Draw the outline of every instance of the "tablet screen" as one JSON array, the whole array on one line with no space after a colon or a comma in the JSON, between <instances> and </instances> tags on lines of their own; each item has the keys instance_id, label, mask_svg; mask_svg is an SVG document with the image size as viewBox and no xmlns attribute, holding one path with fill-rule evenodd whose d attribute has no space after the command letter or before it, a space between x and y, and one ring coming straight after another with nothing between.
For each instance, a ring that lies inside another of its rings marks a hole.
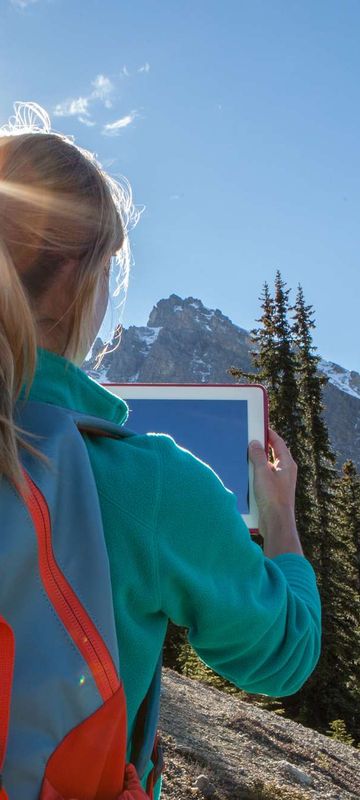
<instances>
[{"instance_id":1,"label":"tablet screen","mask_svg":"<svg viewBox=\"0 0 360 800\"><path fill-rule=\"evenodd\" d=\"M239 511L252 534L258 534L259 513L254 492L254 472L252 463L248 460L248 442L255 438L261 442L266 452L268 447L268 399L265 387L260 384L165 384L127 383L111 384L102 384L106 389L125 401L129 408L129 418L126 424L128 429L140 434L152 432L170 434L179 446L188 450L212 468L217 474L227 489L234 493Z\"/></svg>"},{"instance_id":2,"label":"tablet screen","mask_svg":"<svg viewBox=\"0 0 360 800\"><path fill-rule=\"evenodd\" d=\"M190 399L186 400L154 399L127 399L124 391L124 398L130 409L127 427L140 434L149 432L166 433L172 436L179 445L189 450L196 456L211 466L221 479L226 487L235 493L238 503L238 508L241 514L249 514L249 490L247 452L248 440L248 404L246 400L232 400Z\"/></svg>"}]
</instances>

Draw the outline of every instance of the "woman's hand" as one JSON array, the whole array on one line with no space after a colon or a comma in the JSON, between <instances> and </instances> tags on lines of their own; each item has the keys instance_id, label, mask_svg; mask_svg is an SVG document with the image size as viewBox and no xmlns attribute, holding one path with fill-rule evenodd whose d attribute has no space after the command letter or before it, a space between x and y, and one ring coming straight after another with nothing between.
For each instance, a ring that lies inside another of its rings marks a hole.
<instances>
[{"instance_id":1,"label":"woman's hand","mask_svg":"<svg viewBox=\"0 0 360 800\"><path fill-rule=\"evenodd\" d=\"M275 460L274 465L269 461L262 445L257 440L249 443L249 456L254 468L254 492L259 511L259 531L264 538L268 529L273 526L274 522L286 516L295 521L295 498L297 475L297 466L285 442L273 429L269 428L269 441Z\"/></svg>"}]
</instances>

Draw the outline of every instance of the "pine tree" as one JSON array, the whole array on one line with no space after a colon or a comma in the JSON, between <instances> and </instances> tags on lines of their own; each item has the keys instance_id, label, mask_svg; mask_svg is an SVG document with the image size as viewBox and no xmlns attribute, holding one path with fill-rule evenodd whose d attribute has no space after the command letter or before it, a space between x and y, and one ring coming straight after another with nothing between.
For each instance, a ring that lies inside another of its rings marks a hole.
<instances>
[{"instance_id":1,"label":"pine tree","mask_svg":"<svg viewBox=\"0 0 360 800\"><path fill-rule=\"evenodd\" d=\"M312 482L312 465L307 455L311 449L303 399L299 393L297 381L298 365L297 356L293 346L291 329L288 320L290 290L286 289L278 270L275 279L275 298L270 297L269 286L265 283L262 305L263 313L259 321L262 327L251 331L252 341L258 349L251 355L258 372L255 376L233 368L229 371L236 379L244 378L251 382L261 382L267 390L269 398L269 424L286 442L298 467L296 494L296 522L305 556L311 560L316 529L316 507ZM287 714L295 719L300 712L301 703L298 694L287 698L282 698L282 703L287 700Z\"/></svg>"},{"instance_id":2,"label":"pine tree","mask_svg":"<svg viewBox=\"0 0 360 800\"><path fill-rule=\"evenodd\" d=\"M326 533L332 512L332 504L334 492L333 485L337 475L335 467L336 457L331 448L328 431L324 417L323 388L328 382L328 377L319 374L318 367L321 360L315 353L316 349L312 343L311 329L316 327L313 317L313 306L305 304L303 288L299 285L295 305L291 308L295 313L292 329L293 342L297 352L298 368L298 384L308 432L308 437L311 447L308 457L312 467L313 475L312 481L317 503L318 515L318 530L322 531L318 544L319 554L312 553L319 567L319 581L322 586L322 568L326 563L328 555L327 538Z\"/></svg>"},{"instance_id":3,"label":"pine tree","mask_svg":"<svg viewBox=\"0 0 360 800\"><path fill-rule=\"evenodd\" d=\"M356 736L353 711L356 698L349 691L350 654L353 648L359 654L359 644L353 622L351 631L348 622L351 617L351 608L356 609L356 599L349 576L352 572L346 523L337 515L337 474L334 466L336 459L331 447L323 412L322 388L329 380L318 373L319 358L315 354L310 330L315 327L312 307L305 305L303 289L299 286L294 310L295 314L292 332L298 360L298 384L309 441L308 457L313 473L312 483L316 504L313 514L316 525L312 530L314 541L309 558L316 572L322 604L322 652L315 670L302 689L294 696L283 699L285 710L294 712L294 700L299 702L299 720L325 732L326 725L335 718L342 718Z\"/></svg>"},{"instance_id":4,"label":"pine tree","mask_svg":"<svg viewBox=\"0 0 360 800\"><path fill-rule=\"evenodd\" d=\"M243 382L255 383L259 381L265 385L269 398L269 405L271 409L275 408L277 385L276 354L274 319L274 302L270 294L268 285L265 281L264 288L264 296L259 298L263 312L261 318L255 321L260 323L262 327L250 331L251 341L257 348L251 354L257 374L249 373L237 367L231 367L227 372L240 382Z\"/></svg>"},{"instance_id":5,"label":"pine tree","mask_svg":"<svg viewBox=\"0 0 360 800\"><path fill-rule=\"evenodd\" d=\"M340 721L349 734L359 740L360 700L360 613L359 609L360 559L360 484L353 462L345 462L341 481L336 472L336 456L332 450L324 416L323 387L329 380L317 371L320 360L312 343L311 329L315 327L312 307L305 304L304 295L300 285L294 307L289 306L288 293L278 271L275 286L275 300L271 298L267 283L262 298L263 315L259 321L263 327L250 332L257 349L252 355L257 374L250 374L234 368L228 371L238 380L264 383L269 395L270 424L286 441L298 466L296 505L297 524L304 553L314 567L322 602L322 653L313 674L298 693L281 699L287 715L325 733L334 720ZM289 310L295 312L291 329L286 321Z\"/></svg>"},{"instance_id":6,"label":"pine tree","mask_svg":"<svg viewBox=\"0 0 360 800\"><path fill-rule=\"evenodd\" d=\"M336 632L335 641L336 663L336 679L333 678L331 687L327 691L327 697L332 701L331 712L331 719L340 718L344 720L347 730L360 742L360 614L359 569L360 517L360 480L353 462L349 460L343 466L343 474L336 482L333 527L340 567L338 571L339 578L332 598L331 621Z\"/></svg>"},{"instance_id":7,"label":"pine tree","mask_svg":"<svg viewBox=\"0 0 360 800\"><path fill-rule=\"evenodd\" d=\"M337 622L343 612L349 599L340 585L343 576L341 536L334 531L334 488L336 476L335 461L323 416L322 387L328 381L318 373L319 359L313 352L311 329L315 327L311 306L306 306L301 286L294 307L289 306L289 293L278 271L275 280L275 299L271 297L266 283L262 300L263 315L259 321L263 328L251 332L252 340L258 347L252 358L259 372L255 376L232 368L231 373L234 377L263 382L269 392L270 424L286 441L298 466L298 475L296 497L296 519L304 554L312 564L317 575L319 590L323 587L322 599L323 615L323 642L322 657L313 674L300 691L281 700L287 715L324 730L334 716L349 722L344 693L339 680L334 681L336 666L340 660L342 670L346 672L346 651L345 642L339 657L336 634ZM292 328L288 322L288 313L295 310L295 319ZM336 683L336 691L330 689Z\"/></svg>"},{"instance_id":8,"label":"pine tree","mask_svg":"<svg viewBox=\"0 0 360 800\"><path fill-rule=\"evenodd\" d=\"M305 556L311 559L313 551L313 546L315 526L315 503L313 486L312 465L308 455L311 450L311 433L306 423L306 404L302 395L299 391L298 380L299 362L294 347L292 330L288 321L288 315L291 309L289 301L290 290L286 290L279 271L277 271L275 282L275 332L278 343L278 373L280 377L280 382L277 394L277 419L276 430L284 439L298 467L296 494L296 522Z\"/></svg>"},{"instance_id":9,"label":"pine tree","mask_svg":"<svg viewBox=\"0 0 360 800\"><path fill-rule=\"evenodd\" d=\"M279 271L276 272L273 326L276 339L277 361L276 365L277 379L276 403L273 426L286 442L298 467L295 508L297 528L305 557L313 562L317 528L317 511L313 480L313 464L309 455L312 451L312 432L307 423L306 399L299 389L298 381L299 367L299 360L293 340L293 332L288 319L291 308L289 301L290 290L286 288ZM281 700L288 716L297 719L301 712L302 698L300 692Z\"/></svg>"},{"instance_id":10,"label":"pine tree","mask_svg":"<svg viewBox=\"0 0 360 800\"><path fill-rule=\"evenodd\" d=\"M292 334L287 317L290 309L289 296L291 290L286 289L281 277L281 272L277 271L275 281L275 299L270 296L268 284L264 284L264 294L261 298L263 313L260 319L256 320L262 327L251 331L251 339L257 349L252 355L255 366L258 370L257 374L250 374L235 368L230 368L229 373L237 379L246 379L250 382L261 382L268 392L270 425L285 441L298 467L298 475L296 491L296 521L305 556L311 559L314 539L315 523L314 497L312 482L312 466L308 458L308 453L311 448L309 441L309 434L305 421L305 411L302 399L298 392L297 378L298 364L292 341Z\"/></svg>"},{"instance_id":11,"label":"pine tree","mask_svg":"<svg viewBox=\"0 0 360 800\"><path fill-rule=\"evenodd\" d=\"M352 460L349 460L344 463L342 480L340 486L342 490L340 496L338 493L338 507L342 516L342 524L349 532L350 546L353 556L355 575L353 579L355 589L360 597L360 477L357 472L356 466Z\"/></svg>"},{"instance_id":12,"label":"pine tree","mask_svg":"<svg viewBox=\"0 0 360 800\"><path fill-rule=\"evenodd\" d=\"M328 649L327 645L334 627L331 617L331 603L332 587L337 584L338 560L333 566L332 561L334 555L329 543L332 535L331 521L333 513L333 486L336 474L333 466L335 459L330 447L326 426L323 419L322 386L328 380L319 375L318 370L319 359L314 353L315 349L312 344L311 329L315 327L311 306L306 306L302 289L299 285L295 306L290 309L295 312L292 328L292 338L297 357L297 381L300 403L303 409L303 418L307 433L307 458L312 474L310 495L312 499L311 521L305 538L301 537L305 556L310 560L316 573L322 604L322 652L318 663L312 675L301 690L294 695L283 699L284 706L288 715L297 719L306 725L312 725L321 730L329 719L330 709L326 699L326 688L329 684L334 668L334 648Z\"/></svg>"}]
</instances>

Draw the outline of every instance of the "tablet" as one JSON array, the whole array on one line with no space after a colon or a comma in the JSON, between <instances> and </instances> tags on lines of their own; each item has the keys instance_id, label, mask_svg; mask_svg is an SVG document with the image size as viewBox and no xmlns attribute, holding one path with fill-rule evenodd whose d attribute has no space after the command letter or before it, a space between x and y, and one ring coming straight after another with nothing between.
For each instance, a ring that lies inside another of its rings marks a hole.
<instances>
[{"instance_id":1,"label":"tablet","mask_svg":"<svg viewBox=\"0 0 360 800\"><path fill-rule=\"evenodd\" d=\"M236 494L238 508L252 534L258 534L258 511L253 490L253 467L248 457L248 444L253 439L259 439L268 454L268 400L265 388L258 384L243 385L221 384L169 384L101 383L106 389L125 401L129 407L129 417L125 427L139 434L153 432L170 434L177 444L188 450L211 467L218 475L226 487Z\"/></svg>"}]
</instances>

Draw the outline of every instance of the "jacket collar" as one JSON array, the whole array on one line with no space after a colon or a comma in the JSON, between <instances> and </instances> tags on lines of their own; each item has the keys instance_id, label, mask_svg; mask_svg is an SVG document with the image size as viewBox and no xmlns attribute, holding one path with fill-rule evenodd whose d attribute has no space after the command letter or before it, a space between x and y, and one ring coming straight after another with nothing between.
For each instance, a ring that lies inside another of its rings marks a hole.
<instances>
[{"instance_id":1,"label":"jacket collar","mask_svg":"<svg viewBox=\"0 0 360 800\"><path fill-rule=\"evenodd\" d=\"M88 376L82 369L67 359L51 351L37 347L37 364L35 376L28 399L49 403L105 419L118 424L124 424L128 418L129 412L127 404L121 399L115 396L96 381ZM20 398L25 398L24 386L21 391Z\"/></svg>"}]
</instances>

